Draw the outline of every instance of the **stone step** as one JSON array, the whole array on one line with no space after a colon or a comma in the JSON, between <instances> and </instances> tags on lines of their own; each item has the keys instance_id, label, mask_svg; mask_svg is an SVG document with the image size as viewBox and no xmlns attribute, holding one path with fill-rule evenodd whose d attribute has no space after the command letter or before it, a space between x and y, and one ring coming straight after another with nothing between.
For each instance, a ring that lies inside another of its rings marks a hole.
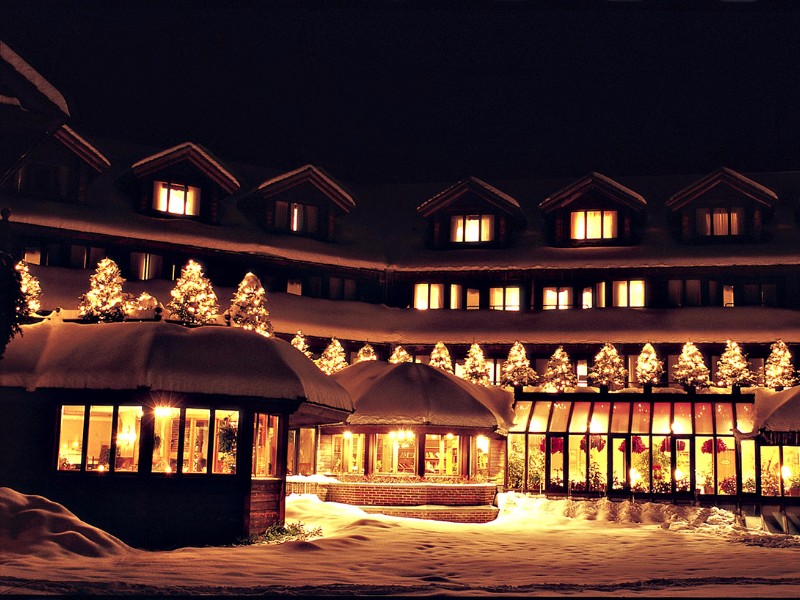
<instances>
[{"instance_id":1,"label":"stone step","mask_svg":"<svg viewBox=\"0 0 800 600\"><path fill-rule=\"evenodd\" d=\"M419 505L415 506L385 506L363 505L358 507L370 514L381 514L409 518L464 523L485 523L493 521L497 516L499 509L494 505L468 506Z\"/></svg>"}]
</instances>

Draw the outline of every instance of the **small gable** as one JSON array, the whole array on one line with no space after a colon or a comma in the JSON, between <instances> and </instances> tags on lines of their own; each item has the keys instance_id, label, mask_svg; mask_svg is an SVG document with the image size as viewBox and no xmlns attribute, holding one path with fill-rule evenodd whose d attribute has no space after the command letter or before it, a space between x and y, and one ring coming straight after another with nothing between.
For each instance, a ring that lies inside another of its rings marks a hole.
<instances>
[{"instance_id":1,"label":"small gable","mask_svg":"<svg viewBox=\"0 0 800 600\"><path fill-rule=\"evenodd\" d=\"M426 201L416 209L423 218L427 218L444 209L457 210L465 209L472 210L489 208L494 211L501 211L507 214L516 216L524 221L525 217L517 200L478 178L470 177L454 184Z\"/></svg>"},{"instance_id":2,"label":"small gable","mask_svg":"<svg viewBox=\"0 0 800 600\"><path fill-rule=\"evenodd\" d=\"M213 182L229 195L239 190L240 185L237 179L214 157L205 149L191 142L186 142L145 158L135 163L131 167L134 175L141 178L182 165L189 164Z\"/></svg>"},{"instance_id":3,"label":"small gable","mask_svg":"<svg viewBox=\"0 0 800 600\"><path fill-rule=\"evenodd\" d=\"M647 205L645 199L639 194L608 177L596 172L592 172L555 193L539 204L539 208L546 213L573 205L579 205L583 207L603 207L612 204L617 204L635 211L642 211Z\"/></svg>"},{"instance_id":4,"label":"small gable","mask_svg":"<svg viewBox=\"0 0 800 600\"><path fill-rule=\"evenodd\" d=\"M709 174L676 193L667 200L666 205L675 211L694 203L723 204L732 202L751 201L772 209L778 201L777 194L768 188L741 174L729 168L722 168Z\"/></svg>"},{"instance_id":5,"label":"small gable","mask_svg":"<svg viewBox=\"0 0 800 600\"><path fill-rule=\"evenodd\" d=\"M77 156L98 173L102 172L110 166L109 160L96 148L79 135L67 125L63 125L53 136Z\"/></svg>"},{"instance_id":6,"label":"small gable","mask_svg":"<svg viewBox=\"0 0 800 600\"><path fill-rule=\"evenodd\" d=\"M260 184L258 189L264 197L270 197L287 192L293 188L301 188L300 193L304 192L303 188L310 186L316 189L346 214L355 206L355 202L351 195L344 190L341 186L319 168L310 164L272 178Z\"/></svg>"}]
</instances>

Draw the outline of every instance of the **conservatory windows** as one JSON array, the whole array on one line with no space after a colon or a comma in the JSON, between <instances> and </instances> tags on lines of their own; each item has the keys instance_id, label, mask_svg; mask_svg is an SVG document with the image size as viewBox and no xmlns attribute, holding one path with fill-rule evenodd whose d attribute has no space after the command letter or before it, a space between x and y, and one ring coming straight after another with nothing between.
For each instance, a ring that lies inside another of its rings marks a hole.
<instances>
[{"instance_id":1,"label":"conservatory windows","mask_svg":"<svg viewBox=\"0 0 800 600\"><path fill-rule=\"evenodd\" d=\"M543 310L550 310L555 309L562 310L572 308L572 287L545 287L543 290L543 297L542 306Z\"/></svg>"},{"instance_id":2,"label":"conservatory windows","mask_svg":"<svg viewBox=\"0 0 800 600\"><path fill-rule=\"evenodd\" d=\"M470 214L466 215L455 215L451 216L450 227L450 241L455 243L472 242L489 242L494 240L494 230L495 216L490 214Z\"/></svg>"},{"instance_id":3,"label":"conservatory windows","mask_svg":"<svg viewBox=\"0 0 800 600\"><path fill-rule=\"evenodd\" d=\"M80 470L83 464L84 430L85 406L74 406L66 405L61 407L58 465L58 470Z\"/></svg>"},{"instance_id":4,"label":"conservatory windows","mask_svg":"<svg viewBox=\"0 0 800 600\"><path fill-rule=\"evenodd\" d=\"M494 287L489 290L490 309L494 310L519 311L521 306L520 297L520 287Z\"/></svg>"},{"instance_id":5,"label":"conservatory windows","mask_svg":"<svg viewBox=\"0 0 800 600\"><path fill-rule=\"evenodd\" d=\"M301 475L305 476L310 475L314 472L315 465L316 437L316 430L311 427L302 427L304 428L289 430L288 435L287 466L287 475ZM322 446L320 442L320 450Z\"/></svg>"},{"instance_id":6,"label":"conservatory windows","mask_svg":"<svg viewBox=\"0 0 800 600\"><path fill-rule=\"evenodd\" d=\"M142 408L138 406L119 406L117 417L115 464L114 468L115 472L137 472L139 467L139 446L141 430Z\"/></svg>"},{"instance_id":7,"label":"conservatory windows","mask_svg":"<svg viewBox=\"0 0 800 600\"><path fill-rule=\"evenodd\" d=\"M375 471L381 474L397 474L414 475L416 471L417 451L416 435L411 431L400 430L376 434L376 448Z\"/></svg>"},{"instance_id":8,"label":"conservatory windows","mask_svg":"<svg viewBox=\"0 0 800 600\"><path fill-rule=\"evenodd\" d=\"M141 406L65 405L61 408L57 469L61 471L80 471L104 473L112 469L121 472L138 470L138 449L142 411ZM111 456L116 457L112 465Z\"/></svg>"},{"instance_id":9,"label":"conservatory windows","mask_svg":"<svg viewBox=\"0 0 800 600\"><path fill-rule=\"evenodd\" d=\"M424 451L425 453L425 475L454 476L459 475L459 437L449 433L447 434L426 434Z\"/></svg>"},{"instance_id":10,"label":"conservatory windows","mask_svg":"<svg viewBox=\"0 0 800 600\"><path fill-rule=\"evenodd\" d=\"M613 281L612 296L613 306L618 307L645 307L645 284L643 280L632 280L628 281Z\"/></svg>"},{"instance_id":11,"label":"conservatory windows","mask_svg":"<svg viewBox=\"0 0 800 600\"><path fill-rule=\"evenodd\" d=\"M214 451L212 457L213 466L212 472L216 474L235 474L236 472L238 427L239 415L238 411L226 411L216 410L214 418Z\"/></svg>"},{"instance_id":12,"label":"conservatory windows","mask_svg":"<svg viewBox=\"0 0 800 600\"><path fill-rule=\"evenodd\" d=\"M613 239L617 237L617 211L613 210L589 210L585 211L572 211L570 217L570 238L573 240L588 240Z\"/></svg>"},{"instance_id":13,"label":"conservatory windows","mask_svg":"<svg viewBox=\"0 0 800 600\"><path fill-rule=\"evenodd\" d=\"M207 473L207 468L209 433L210 413L209 409L186 408L185 413L185 424L183 430L183 461L182 469L183 473Z\"/></svg>"},{"instance_id":14,"label":"conservatory windows","mask_svg":"<svg viewBox=\"0 0 800 600\"><path fill-rule=\"evenodd\" d=\"M278 475L278 468L277 455L279 432L278 434L279 417L261 413L255 414L252 471L252 477L274 477Z\"/></svg>"},{"instance_id":15,"label":"conservatory windows","mask_svg":"<svg viewBox=\"0 0 800 600\"><path fill-rule=\"evenodd\" d=\"M734 208L698 208L696 212L697 229L698 235L708 237L715 236L737 236L743 234L744 220L744 208L740 207Z\"/></svg>"},{"instance_id":16,"label":"conservatory windows","mask_svg":"<svg viewBox=\"0 0 800 600\"><path fill-rule=\"evenodd\" d=\"M176 472L178 460L179 429L180 421L180 409L176 407L164 406L157 406L154 410L154 438L152 462L152 472L169 474Z\"/></svg>"},{"instance_id":17,"label":"conservatory windows","mask_svg":"<svg viewBox=\"0 0 800 600\"><path fill-rule=\"evenodd\" d=\"M444 284L435 284L422 283L414 285L414 308L419 310L436 309L442 309L444 306Z\"/></svg>"},{"instance_id":18,"label":"conservatory windows","mask_svg":"<svg viewBox=\"0 0 800 600\"><path fill-rule=\"evenodd\" d=\"M176 215L195 216L199 215L200 205L200 188L171 182L159 181L154 181L153 186L153 199L152 206L156 211Z\"/></svg>"}]
</instances>

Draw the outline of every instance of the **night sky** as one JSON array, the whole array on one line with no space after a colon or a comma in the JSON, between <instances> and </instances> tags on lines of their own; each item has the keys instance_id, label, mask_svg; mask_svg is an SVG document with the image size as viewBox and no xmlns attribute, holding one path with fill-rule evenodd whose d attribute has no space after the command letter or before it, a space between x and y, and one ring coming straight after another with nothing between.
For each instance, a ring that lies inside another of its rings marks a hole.
<instances>
[{"instance_id":1,"label":"night sky","mask_svg":"<svg viewBox=\"0 0 800 600\"><path fill-rule=\"evenodd\" d=\"M492 181L515 178L579 176L592 169L614 176L669 173L703 173L723 165L745 172L800 169L800 10L769 2L611 2L546 4L507 2L485 3L482 9L395 2L338 3L130 2L25 2L6 1L0 9L0 36L63 93L73 114L71 125L87 135L126 139L162 147L186 141L201 143L221 157L279 168L293 168L310 161L349 181L454 180L471 174Z\"/></svg>"}]
</instances>

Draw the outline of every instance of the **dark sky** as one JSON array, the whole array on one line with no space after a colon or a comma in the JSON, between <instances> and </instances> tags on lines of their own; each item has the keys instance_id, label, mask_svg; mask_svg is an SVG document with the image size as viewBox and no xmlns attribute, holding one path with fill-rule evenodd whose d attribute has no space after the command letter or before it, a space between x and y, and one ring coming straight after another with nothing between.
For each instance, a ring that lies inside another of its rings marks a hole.
<instances>
[{"instance_id":1,"label":"dark sky","mask_svg":"<svg viewBox=\"0 0 800 600\"><path fill-rule=\"evenodd\" d=\"M473 175L491 180L533 176L572 176L596 169L612 176L684 172L702 173L723 165L744 171L800 169L800 10L758 2L631 2L559 3L561 9L540 3L488 2L477 8L394 2L339 3L129 2L5 1L0 9L0 36L62 92L71 108L74 128L89 135L125 138L161 146L195 140L223 157L283 168L313 162L350 181L447 180Z\"/></svg>"}]
</instances>

